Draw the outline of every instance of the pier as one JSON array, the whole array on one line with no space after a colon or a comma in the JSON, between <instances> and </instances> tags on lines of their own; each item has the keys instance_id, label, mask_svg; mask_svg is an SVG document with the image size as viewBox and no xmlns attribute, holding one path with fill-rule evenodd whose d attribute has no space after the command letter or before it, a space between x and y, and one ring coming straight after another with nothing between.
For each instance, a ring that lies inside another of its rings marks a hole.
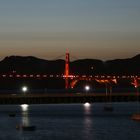
<instances>
[{"instance_id":1,"label":"pier","mask_svg":"<svg viewBox=\"0 0 140 140\"><path fill-rule=\"evenodd\" d=\"M50 104L67 103L83 103L87 102L91 103L100 102L106 102L106 98L107 98L106 94L102 93L87 93L89 94L84 93L80 93L58 94L31 94L31 93L26 95L22 94L8 94L0 95L0 104L26 104ZM111 102L130 102L137 101L139 99L138 96L140 96L140 95L136 95L135 93L114 93L109 97L111 100Z\"/></svg>"}]
</instances>

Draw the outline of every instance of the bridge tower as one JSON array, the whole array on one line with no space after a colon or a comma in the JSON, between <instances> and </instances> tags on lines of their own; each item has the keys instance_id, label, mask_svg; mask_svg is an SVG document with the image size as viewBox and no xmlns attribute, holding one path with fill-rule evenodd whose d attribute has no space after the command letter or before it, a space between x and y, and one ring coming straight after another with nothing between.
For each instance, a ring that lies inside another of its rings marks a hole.
<instances>
[{"instance_id":1,"label":"bridge tower","mask_svg":"<svg viewBox=\"0 0 140 140\"><path fill-rule=\"evenodd\" d=\"M65 89L68 89L69 87L69 63L70 59L69 58L69 53L67 51L66 55L65 64Z\"/></svg>"}]
</instances>

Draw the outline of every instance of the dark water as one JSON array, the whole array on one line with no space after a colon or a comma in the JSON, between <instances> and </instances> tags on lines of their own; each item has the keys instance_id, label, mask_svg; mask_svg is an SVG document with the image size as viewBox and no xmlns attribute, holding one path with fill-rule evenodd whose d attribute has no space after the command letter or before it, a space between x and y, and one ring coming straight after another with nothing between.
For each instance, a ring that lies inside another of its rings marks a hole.
<instances>
[{"instance_id":1,"label":"dark water","mask_svg":"<svg viewBox=\"0 0 140 140\"><path fill-rule=\"evenodd\" d=\"M0 105L0 140L140 140L140 122L137 122L130 119L132 114L136 112L136 103L113 103L114 111L112 112L105 112L103 109L105 103L94 103L90 107L86 107L82 104L61 104L55 105L57 104L49 105L30 105L27 111L22 110L20 105ZM16 127L17 124L24 124L29 125L36 125L36 131L27 131L17 130ZM14 117L9 117L9 113L13 112L17 115ZM24 113L26 112L26 116Z\"/></svg>"}]
</instances>

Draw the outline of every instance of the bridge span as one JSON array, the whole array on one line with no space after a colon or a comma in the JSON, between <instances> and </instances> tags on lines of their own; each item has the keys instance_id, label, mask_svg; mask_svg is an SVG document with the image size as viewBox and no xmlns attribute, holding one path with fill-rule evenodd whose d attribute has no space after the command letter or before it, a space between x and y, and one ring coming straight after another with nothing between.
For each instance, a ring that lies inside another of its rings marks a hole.
<instances>
[{"instance_id":1,"label":"bridge span","mask_svg":"<svg viewBox=\"0 0 140 140\"><path fill-rule=\"evenodd\" d=\"M93 73L91 73L91 75L84 74L80 75L72 73L70 73L70 64L69 66L70 60L70 55L67 51L65 58L65 65L64 72L63 72L60 74L52 74L42 73L44 74L36 73L18 73L18 71L10 71L6 73L0 73L0 83L3 83L3 81L6 83L8 83L8 81L12 81L14 84L15 80L17 82L23 80L42 80L42 81L44 80L53 79L58 80L63 79L65 85L64 86L65 89L75 88L76 84L80 81L94 81L97 83L112 85L110 84L116 84L121 80L128 80L130 83L131 84L136 86L137 88L140 84L139 85L140 78L140 74L124 75L113 75L105 74L96 75Z\"/></svg>"}]
</instances>

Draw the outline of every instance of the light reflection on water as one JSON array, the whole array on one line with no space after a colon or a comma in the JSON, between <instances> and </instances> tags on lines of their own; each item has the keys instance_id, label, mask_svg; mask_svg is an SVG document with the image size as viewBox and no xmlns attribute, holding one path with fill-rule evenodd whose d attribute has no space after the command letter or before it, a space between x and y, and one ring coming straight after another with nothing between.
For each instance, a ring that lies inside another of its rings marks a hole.
<instances>
[{"instance_id":1,"label":"light reflection on water","mask_svg":"<svg viewBox=\"0 0 140 140\"><path fill-rule=\"evenodd\" d=\"M29 126L30 125L28 113L29 105L25 104L21 104L23 105L19 105L21 106L22 116L22 121L21 125L24 126Z\"/></svg>"},{"instance_id":2,"label":"light reflection on water","mask_svg":"<svg viewBox=\"0 0 140 140\"><path fill-rule=\"evenodd\" d=\"M92 130L92 118L89 116L85 116L84 123L84 130L85 128L84 134L86 138L86 139L90 139L91 138ZM88 111L88 113L89 113L89 112Z\"/></svg>"},{"instance_id":3,"label":"light reflection on water","mask_svg":"<svg viewBox=\"0 0 140 140\"><path fill-rule=\"evenodd\" d=\"M84 104L84 114L86 115L90 115L91 111L91 104L87 102L85 103Z\"/></svg>"},{"instance_id":4,"label":"light reflection on water","mask_svg":"<svg viewBox=\"0 0 140 140\"><path fill-rule=\"evenodd\" d=\"M83 140L119 140L123 140L125 139L130 140L134 139L139 140L140 136L140 126L139 122L135 122L130 119L132 114L136 111L136 103L113 103L114 111L112 112L105 112L103 108L104 108L104 104L100 103L95 103L87 107L82 104L63 104L55 105L57 104L47 105L30 105L27 110L23 110L19 105L6 105L0 106L0 125L1 123L0 132L0 140L6 140L10 138L10 140L48 140L46 139L53 140L78 140L76 139ZM28 132L16 130L16 124L22 124L27 125L33 124L38 128L34 131ZM15 112L17 117L9 117L9 112Z\"/></svg>"}]
</instances>

